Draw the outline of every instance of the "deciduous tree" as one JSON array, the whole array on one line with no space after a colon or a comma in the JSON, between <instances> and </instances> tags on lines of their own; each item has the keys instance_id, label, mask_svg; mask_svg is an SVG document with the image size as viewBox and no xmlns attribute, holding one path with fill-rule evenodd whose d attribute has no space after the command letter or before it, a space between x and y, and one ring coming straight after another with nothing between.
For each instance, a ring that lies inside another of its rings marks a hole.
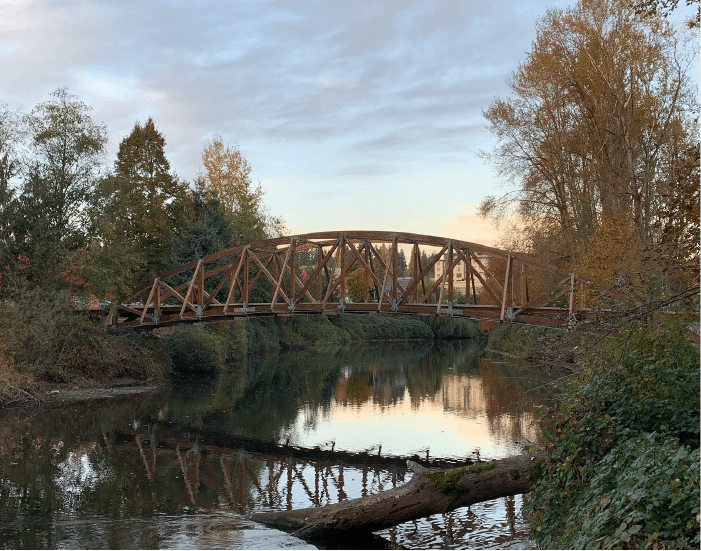
<instances>
[{"instance_id":1,"label":"deciduous tree","mask_svg":"<svg viewBox=\"0 0 701 551\"><path fill-rule=\"evenodd\" d=\"M98 178L101 160L107 140L105 125L95 124L89 114L90 108L69 93L66 88L59 88L51 94L54 99L36 106L26 118L32 141L31 145L30 178L36 182L37 177L45 182L41 195L37 195L38 190L35 185L31 192L36 200L50 204L50 223L61 240L72 231L81 231L85 229L86 215L85 206Z\"/></svg>"},{"instance_id":2,"label":"deciduous tree","mask_svg":"<svg viewBox=\"0 0 701 551\"><path fill-rule=\"evenodd\" d=\"M24 119L31 142L28 148L28 157L21 174L23 181L20 195L12 205L13 215L10 224L14 249L11 254L14 259L22 259L23 273L31 280L38 283L61 285L61 276L69 253L84 245L87 226L87 201L95 185L101 169L100 163L107 138L104 126L95 124L89 114L90 109L64 88L59 88L51 94L52 99L35 107ZM18 173L16 163L5 156L2 169L7 179Z\"/></svg>"},{"instance_id":3,"label":"deciduous tree","mask_svg":"<svg viewBox=\"0 0 701 551\"><path fill-rule=\"evenodd\" d=\"M230 221L233 243L240 244L281 235L284 227L282 220L268 215L262 201L263 193L261 185L254 185L251 178L251 167L237 146L230 147L224 144L220 136L215 136L203 151L202 159L205 170L203 188L206 194L220 201Z\"/></svg>"},{"instance_id":4,"label":"deciduous tree","mask_svg":"<svg viewBox=\"0 0 701 551\"><path fill-rule=\"evenodd\" d=\"M558 248L559 264L573 264L576 242L589 237L604 220L625 219L634 226L634 244L641 250L652 243L655 214L669 185L671 160L689 147L694 125L688 114L695 103L687 73L692 56L665 20L654 16L642 20L624 0L580 0L575 7L563 10L551 9L538 24L537 38L527 59L511 78L512 98L495 100L484 114L499 142L493 151L485 155L512 184L513 190L500 198L490 197L482 203L483 214L495 214L515 203L535 241L543 241L543 233Z\"/></svg>"}]
</instances>

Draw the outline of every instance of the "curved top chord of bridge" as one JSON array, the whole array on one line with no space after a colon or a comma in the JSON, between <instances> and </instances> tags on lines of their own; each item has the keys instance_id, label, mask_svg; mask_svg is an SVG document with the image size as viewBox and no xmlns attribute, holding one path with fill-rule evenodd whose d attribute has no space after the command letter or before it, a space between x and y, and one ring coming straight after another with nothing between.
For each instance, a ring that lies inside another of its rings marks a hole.
<instances>
[{"instance_id":1,"label":"curved top chord of bridge","mask_svg":"<svg viewBox=\"0 0 701 551\"><path fill-rule=\"evenodd\" d=\"M303 314L335 315L340 313L399 314L464 318L565 327L590 326L606 315L613 296L610 292L565 270L546 264L526 255L453 239L415 234L373 231L334 231L269 239L220 251L161 274L152 281L134 289L132 297L112 308L107 325L147 327L256 316L287 316ZM403 255L408 267L400 260Z\"/></svg>"}]
</instances>

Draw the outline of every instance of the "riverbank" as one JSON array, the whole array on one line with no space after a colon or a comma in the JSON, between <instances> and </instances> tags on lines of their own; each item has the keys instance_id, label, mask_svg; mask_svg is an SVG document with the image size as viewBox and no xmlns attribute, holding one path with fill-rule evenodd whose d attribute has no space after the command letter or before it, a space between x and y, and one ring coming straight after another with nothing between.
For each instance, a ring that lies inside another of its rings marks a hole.
<instances>
[{"instance_id":1,"label":"riverbank","mask_svg":"<svg viewBox=\"0 0 701 551\"><path fill-rule=\"evenodd\" d=\"M247 321L220 322L175 328L167 334L142 333L127 329L105 332L78 316L64 318L60 327L55 325L49 327L41 339L29 336L22 324L13 324L15 339L0 341L0 407L20 407L61 400L75 400L97 398L151 390L166 381L169 376L234 370L250 355L270 353L283 350L329 350L354 343L379 341L396 342L419 340L468 339L480 341L483 337L476 322L465 320L419 318L415 316L370 316L341 315L328 318L324 316L301 316L289 318L254 318ZM38 354L30 348L33 342L42 353Z\"/></svg>"},{"instance_id":2,"label":"riverbank","mask_svg":"<svg viewBox=\"0 0 701 551\"><path fill-rule=\"evenodd\" d=\"M540 423L548 456L541 478L528 496L528 510L534 515L533 536L542 548L690 549L699 547L699 429L701 422L699 407L699 350L686 336L686 326L669 317L654 326L622 328L619 336L606 338L586 352L586 360L553 407L545 411Z\"/></svg>"},{"instance_id":3,"label":"riverbank","mask_svg":"<svg viewBox=\"0 0 701 551\"><path fill-rule=\"evenodd\" d=\"M492 326L487 334L486 349L488 353L512 358L530 366L542 373L554 377L571 375L581 372L584 366L590 361L592 352L605 340L602 335L578 332L569 332L560 329L526 325L508 324L501 324Z\"/></svg>"}]
</instances>

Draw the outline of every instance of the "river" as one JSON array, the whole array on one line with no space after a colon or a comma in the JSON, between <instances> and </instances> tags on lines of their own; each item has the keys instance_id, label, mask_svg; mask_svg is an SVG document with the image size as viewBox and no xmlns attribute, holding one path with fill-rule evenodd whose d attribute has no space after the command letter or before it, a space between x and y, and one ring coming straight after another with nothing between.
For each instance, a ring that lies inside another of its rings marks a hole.
<instances>
[{"instance_id":1,"label":"river","mask_svg":"<svg viewBox=\"0 0 701 551\"><path fill-rule=\"evenodd\" d=\"M310 543L250 521L246 516L254 511L317 506L371 494L405 483L411 476L401 464L308 457L246 447L241 442L261 442L387 457L405 456L454 459L493 459L522 452L524 446L539 440L534 418L537 407L547 401L549 384L533 378L525 368L483 357L473 342L449 342L369 345L339 351L291 352L252 360L214 378L192 381L176 381L153 393L1 412L0 420L0 548L88 548L311 549L327 547L382 547L382 540ZM528 527L521 514L522 497L516 495L407 523L376 534L396 547L429 549L470 548L529 548Z\"/></svg>"}]
</instances>

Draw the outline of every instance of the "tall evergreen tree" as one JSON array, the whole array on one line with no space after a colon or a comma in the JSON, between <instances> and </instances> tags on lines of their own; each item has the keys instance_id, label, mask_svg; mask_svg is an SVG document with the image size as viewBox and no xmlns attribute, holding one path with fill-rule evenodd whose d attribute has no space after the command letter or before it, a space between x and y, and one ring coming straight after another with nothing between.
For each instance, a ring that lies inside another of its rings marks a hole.
<instances>
[{"instance_id":1,"label":"tall evergreen tree","mask_svg":"<svg viewBox=\"0 0 701 551\"><path fill-rule=\"evenodd\" d=\"M186 184L179 181L170 171L170 165L165 155L165 138L156 128L150 117L143 126L137 122L133 130L120 144L113 173L101 181L93 199L93 228L101 249L100 254L110 258L110 264L122 280L134 283L159 272L169 262L172 240L189 221L190 205Z\"/></svg>"}]
</instances>

